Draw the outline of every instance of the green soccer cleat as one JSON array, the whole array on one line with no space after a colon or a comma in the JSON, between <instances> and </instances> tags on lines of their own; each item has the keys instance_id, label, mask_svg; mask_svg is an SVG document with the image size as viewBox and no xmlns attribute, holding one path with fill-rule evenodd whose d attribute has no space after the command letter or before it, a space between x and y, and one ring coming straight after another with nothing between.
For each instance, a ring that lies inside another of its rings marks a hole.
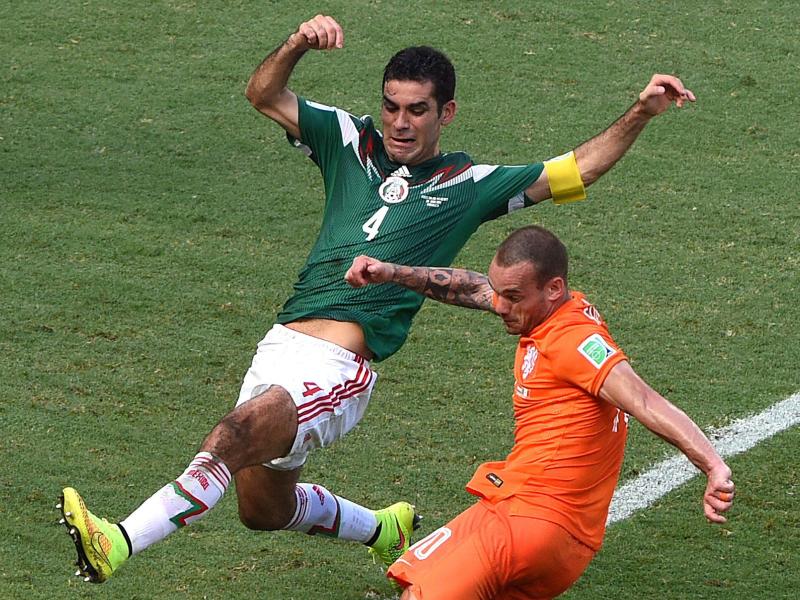
<instances>
[{"instance_id":1,"label":"green soccer cleat","mask_svg":"<svg viewBox=\"0 0 800 600\"><path fill-rule=\"evenodd\" d=\"M415 507L406 502L398 502L384 509L374 511L374 515L381 527L379 537L372 545L369 550L374 559L380 559L387 568L392 564L409 548L412 532L418 528L421 518L415 511Z\"/></svg>"},{"instance_id":2,"label":"green soccer cleat","mask_svg":"<svg viewBox=\"0 0 800 600\"><path fill-rule=\"evenodd\" d=\"M67 530L75 545L78 557L76 563L78 570L74 575L83 577L86 582L101 583L107 580L119 566L129 555L128 544L119 526L110 523L105 519L99 519L88 511L82 498L75 489L69 487L64 489L57 507L61 512L63 517L60 522L66 526Z\"/></svg>"}]
</instances>

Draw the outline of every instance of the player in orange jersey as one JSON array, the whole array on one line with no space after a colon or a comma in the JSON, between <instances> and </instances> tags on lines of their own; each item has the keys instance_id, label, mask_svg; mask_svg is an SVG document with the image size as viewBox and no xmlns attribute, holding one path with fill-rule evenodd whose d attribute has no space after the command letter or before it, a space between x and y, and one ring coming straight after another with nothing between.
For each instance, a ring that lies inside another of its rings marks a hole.
<instances>
[{"instance_id":1,"label":"player in orange jersey","mask_svg":"<svg viewBox=\"0 0 800 600\"><path fill-rule=\"evenodd\" d=\"M508 333L520 336L514 367L515 443L506 460L481 464L466 489L479 498L477 503L416 544L392 566L387 574L405 588L402 600L538 599L555 597L570 587L580 576L602 544L608 510L622 463L629 414L681 451L708 477L703 499L705 518L714 523L726 522L723 513L731 508L734 492L731 471L696 424L686 414L662 397L635 373L622 350L615 343L599 313L581 293L567 288L567 250L556 236L542 227L530 226L515 231L500 246L490 266L488 276L460 269L401 266L362 256L355 259L345 278L353 286L392 282L442 302L494 312L502 318Z\"/></svg>"}]
</instances>

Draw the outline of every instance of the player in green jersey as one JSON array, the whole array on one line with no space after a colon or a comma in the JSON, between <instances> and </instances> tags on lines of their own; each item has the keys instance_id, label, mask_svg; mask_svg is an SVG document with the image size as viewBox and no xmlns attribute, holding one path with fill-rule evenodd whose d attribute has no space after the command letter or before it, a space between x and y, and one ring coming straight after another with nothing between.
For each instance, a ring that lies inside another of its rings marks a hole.
<instances>
[{"instance_id":1,"label":"player in green jersey","mask_svg":"<svg viewBox=\"0 0 800 600\"><path fill-rule=\"evenodd\" d=\"M206 514L215 505L235 477L240 519L249 528L263 530L288 529L363 542L387 565L406 550L417 519L412 505L402 502L374 512L336 495L319 485L298 482L309 450L332 443L356 425L366 408L376 378L369 361L386 359L402 345L422 299L411 291L380 286L355 290L343 278L354 257L363 253L398 264L447 265L481 223L552 197L556 203L584 199L584 189L614 165L652 117L695 98L676 77L655 75L624 115L601 133L565 155L540 163L516 166L480 165L463 152L441 153L439 141L442 130L456 115L454 68L445 55L429 47L412 47L395 54L384 69L380 132L369 117L358 118L342 110L300 98L286 86L299 59L308 51L342 49L344 40L341 26L332 18L321 14L304 23L255 69L245 92L252 105L284 129L292 143L306 152L322 172L326 197L321 232L275 325L261 341L243 383L237 404L210 432L186 470L116 525L94 516L74 489L65 488L59 508L78 551L78 574L93 582L103 582L129 557Z\"/></svg>"}]
</instances>

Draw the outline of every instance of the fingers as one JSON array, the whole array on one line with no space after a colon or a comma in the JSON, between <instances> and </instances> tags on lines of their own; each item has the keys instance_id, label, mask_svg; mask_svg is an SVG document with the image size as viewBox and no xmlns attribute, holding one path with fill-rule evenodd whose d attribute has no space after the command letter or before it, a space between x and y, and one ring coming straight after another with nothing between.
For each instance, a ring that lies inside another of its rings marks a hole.
<instances>
[{"instance_id":1,"label":"fingers","mask_svg":"<svg viewBox=\"0 0 800 600\"><path fill-rule=\"evenodd\" d=\"M344 40L344 36L342 28L334 18L319 14L312 19L301 24L297 31L304 36L309 47L314 49L327 50L343 47Z\"/></svg>"},{"instance_id":2,"label":"fingers","mask_svg":"<svg viewBox=\"0 0 800 600\"><path fill-rule=\"evenodd\" d=\"M345 275L344 279L351 287L355 288L364 287L365 283L358 273L354 271L352 267Z\"/></svg>"},{"instance_id":3,"label":"fingers","mask_svg":"<svg viewBox=\"0 0 800 600\"><path fill-rule=\"evenodd\" d=\"M351 286L355 288L362 287L367 284L362 272L365 266L365 256L359 256L354 258L352 264L345 275L345 281Z\"/></svg>"},{"instance_id":4,"label":"fingers","mask_svg":"<svg viewBox=\"0 0 800 600\"><path fill-rule=\"evenodd\" d=\"M683 92L685 88L681 80L675 76L663 74L654 74L649 85L667 87L674 89L678 93Z\"/></svg>"},{"instance_id":5,"label":"fingers","mask_svg":"<svg viewBox=\"0 0 800 600\"><path fill-rule=\"evenodd\" d=\"M723 492L718 492L714 495L706 495L705 502L714 512L719 513L726 512L732 507L734 494L733 493Z\"/></svg>"},{"instance_id":6,"label":"fingers","mask_svg":"<svg viewBox=\"0 0 800 600\"><path fill-rule=\"evenodd\" d=\"M696 97L694 93L685 87L680 79L674 76L662 74L655 74L642 94L645 98L666 95L670 100L674 100L678 106L682 106L686 101L696 102Z\"/></svg>"},{"instance_id":7,"label":"fingers","mask_svg":"<svg viewBox=\"0 0 800 600\"><path fill-rule=\"evenodd\" d=\"M381 282L382 268L382 263L365 255L360 255L354 259L351 266L346 273L344 278L349 285L355 288L363 287L371 283L377 283Z\"/></svg>"},{"instance_id":8,"label":"fingers","mask_svg":"<svg viewBox=\"0 0 800 600\"><path fill-rule=\"evenodd\" d=\"M714 523L721 524L727 522L727 518L723 516L714 510L706 506L705 515L708 521Z\"/></svg>"},{"instance_id":9,"label":"fingers","mask_svg":"<svg viewBox=\"0 0 800 600\"><path fill-rule=\"evenodd\" d=\"M670 98L675 101L677 107L683 107L686 101L690 101L694 102L696 99L693 93L689 90L685 88L679 91L674 88L669 94Z\"/></svg>"},{"instance_id":10,"label":"fingers","mask_svg":"<svg viewBox=\"0 0 800 600\"><path fill-rule=\"evenodd\" d=\"M732 480L727 477L723 478L716 478L712 476L708 484L704 497L704 511L705 515L710 522L717 523L724 523L727 519L721 514L731 509L735 494L735 486Z\"/></svg>"}]
</instances>

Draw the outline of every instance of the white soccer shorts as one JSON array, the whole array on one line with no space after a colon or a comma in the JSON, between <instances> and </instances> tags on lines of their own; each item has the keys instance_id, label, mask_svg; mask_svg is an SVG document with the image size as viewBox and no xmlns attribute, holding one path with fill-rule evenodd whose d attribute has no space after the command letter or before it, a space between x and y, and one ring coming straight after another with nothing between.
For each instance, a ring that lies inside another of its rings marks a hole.
<instances>
[{"instance_id":1,"label":"white soccer shorts","mask_svg":"<svg viewBox=\"0 0 800 600\"><path fill-rule=\"evenodd\" d=\"M251 365L243 380L237 406L260 394L274 384L286 389L294 401L298 412L298 431L292 448L287 456L267 462L265 466L280 470L290 470L302 467L310 450L328 445L342 437L360 421L366 409L377 376L366 359L333 343L297 332L276 323L259 344Z\"/></svg>"}]
</instances>

